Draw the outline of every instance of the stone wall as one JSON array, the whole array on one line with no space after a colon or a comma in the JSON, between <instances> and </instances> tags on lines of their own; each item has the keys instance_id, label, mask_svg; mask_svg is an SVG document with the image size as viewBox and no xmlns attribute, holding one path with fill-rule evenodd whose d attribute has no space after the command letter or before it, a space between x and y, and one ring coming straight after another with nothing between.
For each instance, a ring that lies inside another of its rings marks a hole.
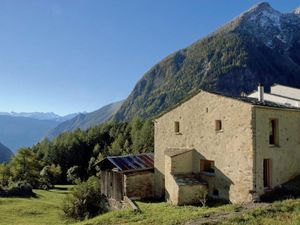
<instances>
[{"instance_id":1,"label":"stone wall","mask_svg":"<svg viewBox=\"0 0 300 225\"><path fill-rule=\"evenodd\" d=\"M258 194L264 194L263 175L263 159L271 159L271 187L275 187L283 183L300 174L300 112L291 110L272 109L257 107L255 107L256 129L256 145L255 143L256 151L256 180ZM279 143L278 147L269 145L269 119L278 119Z\"/></svg>"},{"instance_id":2,"label":"stone wall","mask_svg":"<svg viewBox=\"0 0 300 225\"><path fill-rule=\"evenodd\" d=\"M140 172L136 172L128 173L124 175L124 184L125 196L126 194L129 198L133 198L135 197L144 199L147 198L151 198L153 197L153 193L154 175L153 171L142 171Z\"/></svg>"},{"instance_id":3,"label":"stone wall","mask_svg":"<svg viewBox=\"0 0 300 225\"><path fill-rule=\"evenodd\" d=\"M203 188L205 189L207 188L206 185L183 185L178 187L179 191L178 197L178 201L177 205L195 204L199 204L200 203L200 199L199 192L201 189L199 188Z\"/></svg>"},{"instance_id":4,"label":"stone wall","mask_svg":"<svg viewBox=\"0 0 300 225\"><path fill-rule=\"evenodd\" d=\"M215 165L214 183L211 184L215 186L210 188L211 190L216 189L219 193L219 197L235 202L252 201L251 191L254 187L253 166L253 147L252 106L243 102L203 91L171 111L163 115L155 120L155 193L156 197L161 197L164 195L165 179L165 150L169 148L187 148L196 150L191 163L194 173L200 173L200 159L214 160ZM215 131L215 120L222 120L222 131ZM174 121L180 121L180 133L174 133Z\"/></svg>"}]
</instances>

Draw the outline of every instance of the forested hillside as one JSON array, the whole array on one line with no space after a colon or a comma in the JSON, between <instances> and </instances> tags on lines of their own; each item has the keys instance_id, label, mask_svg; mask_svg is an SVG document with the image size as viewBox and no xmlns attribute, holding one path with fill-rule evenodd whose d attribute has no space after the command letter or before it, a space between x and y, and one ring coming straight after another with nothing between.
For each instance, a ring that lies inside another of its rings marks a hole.
<instances>
[{"instance_id":1,"label":"forested hillside","mask_svg":"<svg viewBox=\"0 0 300 225\"><path fill-rule=\"evenodd\" d=\"M241 15L215 32L191 45L170 55L154 66L143 76L120 109L116 114L115 119L120 120L129 120L136 116L143 118L151 118L181 100L194 90L202 88L237 95L243 92L250 92L255 89L258 83L263 83L267 88L274 83L278 83L296 87L300 87L300 46L299 42L300 36L300 15L298 10L285 14L275 10L267 3L261 3Z\"/></svg>"}]
</instances>

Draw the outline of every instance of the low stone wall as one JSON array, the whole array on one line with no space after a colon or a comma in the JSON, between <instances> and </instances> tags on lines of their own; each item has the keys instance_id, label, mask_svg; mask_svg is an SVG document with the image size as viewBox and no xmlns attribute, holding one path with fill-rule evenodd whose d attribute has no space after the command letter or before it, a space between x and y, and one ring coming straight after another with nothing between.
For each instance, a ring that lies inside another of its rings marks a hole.
<instances>
[{"instance_id":1,"label":"low stone wall","mask_svg":"<svg viewBox=\"0 0 300 225\"><path fill-rule=\"evenodd\" d=\"M136 172L128 173L124 175L124 185L125 195L129 197L130 198L139 198L143 199L152 198L153 196L154 175L154 171L139 171L141 172Z\"/></svg>"},{"instance_id":2,"label":"low stone wall","mask_svg":"<svg viewBox=\"0 0 300 225\"><path fill-rule=\"evenodd\" d=\"M201 203L200 202L200 193L199 193L201 189L207 189L207 186L205 185L181 185L183 186L179 186L178 201L178 205L195 204Z\"/></svg>"}]
</instances>

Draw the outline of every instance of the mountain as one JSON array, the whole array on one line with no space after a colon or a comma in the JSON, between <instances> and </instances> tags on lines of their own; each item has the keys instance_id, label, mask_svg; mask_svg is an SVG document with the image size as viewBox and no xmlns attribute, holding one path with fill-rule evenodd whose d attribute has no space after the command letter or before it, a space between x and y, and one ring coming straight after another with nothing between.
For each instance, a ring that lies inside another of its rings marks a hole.
<instances>
[{"instance_id":1,"label":"mountain","mask_svg":"<svg viewBox=\"0 0 300 225\"><path fill-rule=\"evenodd\" d=\"M40 140L46 135L49 130L53 128L59 124L59 122L51 120L41 120L23 117L16 117L12 116L0 115L0 134L1 142L3 143L15 152L18 148L23 147L27 147L31 146Z\"/></svg>"},{"instance_id":2,"label":"mountain","mask_svg":"<svg viewBox=\"0 0 300 225\"><path fill-rule=\"evenodd\" d=\"M94 126L102 123L110 119L121 106L124 101L121 101L113 103L106 105L99 109L90 113L82 114L77 115L77 116L70 120L64 122L60 124L49 132L47 136L51 139L63 132L68 131L72 131L78 128L85 130L92 126Z\"/></svg>"},{"instance_id":3,"label":"mountain","mask_svg":"<svg viewBox=\"0 0 300 225\"><path fill-rule=\"evenodd\" d=\"M0 144L0 163L2 163L8 161L13 155L12 151L1 143Z\"/></svg>"},{"instance_id":4,"label":"mountain","mask_svg":"<svg viewBox=\"0 0 300 225\"><path fill-rule=\"evenodd\" d=\"M281 13L272 8L268 3L262 3L253 7L211 34L187 47L168 56L149 70L138 82L129 96L113 118L117 120L129 120L136 116L143 118L151 118L184 98L191 92L200 88L237 95L243 92L250 92L255 89L258 83L263 83L267 88L274 83L279 83L300 88L300 8L288 13Z\"/></svg>"},{"instance_id":5,"label":"mountain","mask_svg":"<svg viewBox=\"0 0 300 225\"><path fill-rule=\"evenodd\" d=\"M71 119L78 115L80 113L75 113L64 116L60 116L52 112L45 112L47 113L41 112L32 112L28 113L24 112L16 113L18 112L0 112L0 115L3 115L17 117L23 117L35 119L42 120L51 120L61 122Z\"/></svg>"}]
</instances>

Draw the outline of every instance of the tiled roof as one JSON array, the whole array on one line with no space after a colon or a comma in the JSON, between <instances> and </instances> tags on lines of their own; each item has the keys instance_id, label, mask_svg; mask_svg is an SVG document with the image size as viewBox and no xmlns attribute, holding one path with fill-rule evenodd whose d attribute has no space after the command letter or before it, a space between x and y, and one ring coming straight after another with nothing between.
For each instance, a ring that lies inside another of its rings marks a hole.
<instances>
[{"instance_id":1,"label":"tiled roof","mask_svg":"<svg viewBox=\"0 0 300 225\"><path fill-rule=\"evenodd\" d=\"M177 174L173 176L176 182L179 186L188 185L207 185L207 182L201 178L200 174Z\"/></svg>"},{"instance_id":2,"label":"tiled roof","mask_svg":"<svg viewBox=\"0 0 300 225\"><path fill-rule=\"evenodd\" d=\"M201 91L217 95L224 97L230 98L235 100L244 102L248 104L264 107L278 108L281 109L290 109L300 111L300 108L285 105L273 102L267 101L259 101L258 99L245 96L236 96L218 92L214 91L202 90L201 89L196 91L191 92L188 96L181 101L159 114L155 119L156 119L171 111L192 98L201 92Z\"/></svg>"},{"instance_id":3,"label":"tiled roof","mask_svg":"<svg viewBox=\"0 0 300 225\"><path fill-rule=\"evenodd\" d=\"M117 169L118 171L123 172L139 171L144 170L150 170L154 168L154 154L152 153L147 153L143 154L136 155L116 156L109 156L100 162L100 166L101 170L106 169L118 168Z\"/></svg>"}]
</instances>

